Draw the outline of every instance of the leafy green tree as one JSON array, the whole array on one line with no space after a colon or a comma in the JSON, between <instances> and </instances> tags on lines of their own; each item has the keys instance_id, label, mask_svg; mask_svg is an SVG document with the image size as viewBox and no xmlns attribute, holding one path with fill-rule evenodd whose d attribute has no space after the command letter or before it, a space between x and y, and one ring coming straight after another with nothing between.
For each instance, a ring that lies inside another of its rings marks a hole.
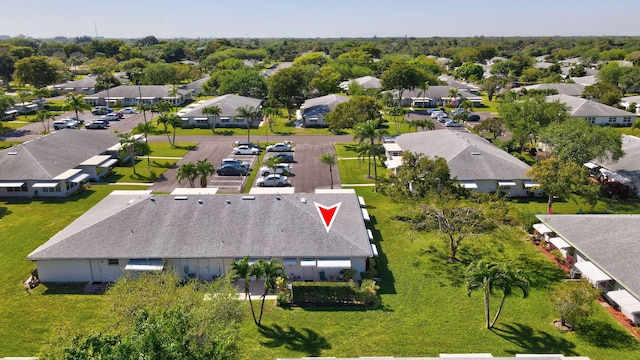
<instances>
[{"instance_id":1,"label":"leafy green tree","mask_svg":"<svg viewBox=\"0 0 640 360\"><path fill-rule=\"evenodd\" d=\"M609 128L591 125L586 119L573 119L571 122L553 123L543 130L540 137L540 140L551 146L553 155L562 161L571 161L578 164L582 164L595 159L602 160L606 159L616 161L624 155L622 148L622 140L619 132L612 128Z\"/></svg>"},{"instance_id":2,"label":"leafy green tree","mask_svg":"<svg viewBox=\"0 0 640 360\"><path fill-rule=\"evenodd\" d=\"M572 77L582 77L587 75L586 70L583 65L578 65L574 67L572 67L569 71L569 76Z\"/></svg>"},{"instance_id":3,"label":"leafy green tree","mask_svg":"<svg viewBox=\"0 0 640 360\"><path fill-rule=\"evenodd\" d=\"M57 68L47 56L32 56L30 57L24 58L15 62L15 70L13 75L15 80L24 85L29 84L37 88L41 88L54 83L59 80Z\"/></svg>"},{"instance_id":4,"label":"leafy green tree","mask_svg":"<svg viewBox=\"0 0 640 360\"><path fill-rule=\"evenodd\" d=\"M503 134L505 130L503 121L499 118L495 117L491 117L484 120L478 125L473 128L474 132L477 133L487 132L491 134L494 140L499 136Z\"/></svg>"},{"instance_id":5,"label":"leafy green tree","mask_svg":"<svg viewBox=\"0 0 640 360\"><path fill-rule=\"evenodd\" d=\"M402 164L396 169L396 173L391 175L383 183L380 191L384 194L395 198L406 199L420 199L425 198L434 193L449 193L456 192L458 188L452 180L450 174L450 170L445 159L440 157L431 158L408 151L402 153Z\"/></svg>"},{"instance_id":6,"label":"leafy green tree","mask_svg":"<svg viewBox=\"0 0 640 360\"><path fill-rule=\"evenodd\" d=\"M66 111L74 111L75 113L76 119L79 119L79 114L84 112L84 110L88 110L92 107L84 101L84 95L77 95L72 93L68 93L65 97L63 108Z\"/></svg>"},{"instance_id":7,"label":"leafy green tree","mask_svg":"<svg viewBox=\"0 0 640 360\"><path fill-rule=\"evenodd\" d=\"M482 89L486 91L488 96L488 101L493 101L493 96L494 98L495 93L498 89L503 83L503 81L499 78L495 76L489 76L491 77L484 78L480 83Z\"/></svg>"},{"instance_id":8,"label":"leafy green tree","mask_svg":"<svg viewBox=\"0 0 640 360\"><path fill-rule=\"evenodd\" d=\"M199 174L196 165L192 162L188 162L179 166L177 171L176 178L178 182L180 182L185 179L187 179L189 183L191 188L195 187L194 183Z\"/></svg>"},{"instance_id":9,"label":"leafy green tree","mask_svg":"<svg viewBox=\"0 0 640 360\"><path fill-rule=\"evenodd\" d=\"M330 65L325 65L318 71L310 82L310 86L318 90L319 95L325 95L337 93L341 91L338 85L339 85L342 79L342 75L334 66ZM350 88L349 90L349 94L354 95Z\"/></svg>"},{"instance_id":10,"label":"leafy green tree","mask_svg":"<svg viewBox=\"0 0 640 360\"><path fill-rule=\"evenodd\" d=\"M10 96L3 93L0 93L0 114L3 114L8 110L15 104L15 100L13 96Z\"/></svg>"},{"instance_id":11,"label":"leafy green tree","mask_svg":"<svg viewBox=\"0 0 640 360\"><path fill-rule=\"evenodd\" d=\"M440 204L421 206L422 220L419 224L422 228L437 230L444 235L450 251L449 261L454 262L458 262L457 253L460 246L465 239L471 236L481 233L493 230L496 226L496 220L488 216L486 209L482 205L448 199L445 201L441 201Z\"/></svg>"},{"instance_id":12,"label":"leafy green tree","mask_svg":"<svg viewBox=\"0 0 640 360\"><path fill-rule=\"evenodd\" d=\"M209 161L205 159L201 159L196 162L195 165L197 171L200 177L200 184L202 188L206 188L208 183L207 178L215 173L215 169L213 165Z\"/></svg>"},{"instance_id":13,"label":"leafy green tree","mask_svg":"<svg viewBox=\"0 0 640 360\"><path fill-rule=\"evenodd\" d=\"M247 142L250 142L250 129L253 123L260 114L260 109L250 105L245 105L247 106L240 107L236 109L237 113L236 118L242 118L246 121L247 125Z\"/></svg>"},{"instance_id":14,"label":"leafy green tree","mask_svg":"<svg viewBox=\"0 0 640 360\"><path fill-rule=\"evenodd\" d=\"M293 105L303 99L308 87L308 81L307 74L302 68L296 67L282 69L271 76L267 80L269 99L286 108L288 119L291 122Z\"/></svg>"},{"instance_id":15,"label":"leafy green tree","mask_svg":"<svg viewBox=\"0 0 640 360\"><path fill-rule=\"evenodd\" d=\"M0 78L4 83L6 89L9 90L10 88L10 83L13 77L15 69L15 65L16 59L9 54L5 52L0 52Z\"/></svg>"},{"instance_id":16,"label":"leafy green tree","mask_svg":"<svg viewBox=\"0 0 640 360\"><path fill-rule=\"evenodd\" d=\"M522 276L519 271L512 270L505 265L500 264L483 260L479 260L469 265L465 275L465 281L469 297L473 291L482 290L484 299L484 308L486 325L487 329L493 328L503 308L506 298L512 295L515 288L520 288L523 293L523 297L527 298L529 289L527 279ZM490 321L490 298L496 289L501 290L503 295L501 302L492 321Z\"/></svg>"},{"instance_id":17,"label":"leafy green tree","mask_svg":"<svg viewBox=\"0 0 640 360\"><path fill-rule=\"evenodd\" d=\"M617 87L617 85L613 85L605 82L599 81L592 85L586 86L583 91L582 97L600 102L607 105L616 105L620 100L623 94Z\"/></svg>"},{"instance_id":18,"label":"leafy green tree","mask_svg":"<svg viewBox=\"0 0 640 360\"><path fill-rule=\"evenodd\" d=\"M143 71L144 75L143 82L148 85L157 85L172 84L176 82L177 71L175 67L170 64L162 63L152 63L146 67Z\"/></svg>"},{"instance_id":19,"label":"leafy green tree","mask_svg":"<svg viewBox=\"0 0 640 360\"><path fill-rule=\"evenodd\" d=\"M33 95L31 92L22 90L24 91L18 91L16 92L16 96L18 100L23 106L25 119L27 119L27 110L26 106L27 102L29 102L33 99Z\"/></svg>"},{"instance_id":20,"label":"leafy green tree","mask_svg":"<svg viewBox=\"0 0 640 360\"><path fill-rule=\"evenodd\" d=\"M498 105L498 111L507 128L512 132L512 137L519 145L521 150L527 142L537 142L541 130L552 123L559 123L569 118L569 114L566 105L557 101L551 102L547 102L544 97L538 97L528 98L521 101L516 101L512 99L507 99Z\"/></svg>"},{"instance_id":21,"label":"leafy green tree","mask_svg":"<svg viewBox=\"0 0 640 360\"><path fill-rule=\"evenodd\" d=\"M561 319L560 319L562 327L573 329L573 327L579 320L587 317L592 312L595 301L600 294L600 290L593 287L590 283L585 280L579 281L562 281L549 296L556 309L560 313Z\"/></svg>"},{"instance_id":22,"label":"leafy green tree","mask_svg":"<svg viewBox=\"0 0 640 360\"><path fill-rule=\"evenodd\" d=\"M216 105L211 105L213 106L207 106L202 109L202 113L208 117L208 119L211 115L213 118L211 121L211 128L213 133L215 134L215 126L217 119L220 115L222 111L220 107Z\"/></svg>"},{"instance_id":23,"label":"leafy green tree","mask_svg":"<svg viewBox=\"0 0 640 360\"><path fill-rule=\"evenodd\" d=\"M331 183L331 187L329 188L333 189L333 183L334 185L332 169L336 164L337 166L337 158L335 154L330 152L328 153L322 154L319 158L320 161L324 164L328 166L329 166L330 177Z\"/></svg>"},{"instance_id":24,"label":"leafy green tree","mask_svg":"<svg viewBox=\"0 0 640 360\"><path fill-rule=\"evenodd\" d=\"M413 64L404 62L398 62L391 65L388 70L383 73L381 77L383 88L390 90L398 90L398 105L400 105L404 91L420 87L427 81L426 75Z\"/></svg>"},{"instance_id":25,"label":"leafy green tree","mask_svg":"<svg viewBox=\"0 0 640 360\"><path fill-rule=\"evenodd\" d=\"M587 177L586 170L583 166L571 161L562 161L554 156L549 158L536 162L527 173L533 180L537 182L548 196L548 207L547 212L552 213L553 196L569 198L580 191L579 187L583 184Z\"/></svg>"},{"instance_id":26,"label":"leafy green tree","mask_svg":"<svg viewBox=\"0 0 640 360\"><path fill-rule=\"evenodd\" d=\"M334 131L338 131L342 129L355 127L357 124L372 120L379 120L381 116L380 112L382 108L381 104L373 97L364 95L366 96L354 96L347 102L337 104L333 111L324 116L330 130Z\"/></svg>"},{"instance_id":27,"label":"leafy green tree","mask_svg":"<svg viewBox=\"0 0 640 360\"><path fill-rule=\"evenodd\" d=\"M369 141L370 147L370 152L373 156L374 170L374 180L377 185L377 171L376 154L375 147L377 142L382 140L384 136L388 135L387 129L379 129L379 120L368 120L368 121L359 123L354 126L354 132L353 139L359 141ZM369 158L369 169L368 176L371 177L371 158Z\"/></svg>"},{"instance_id":28,"label":"leafy green tree","mask_svg":"<svg viewBox=\"0 0 640 360\"><path fill-rule=\"evenodd\" d=\"M268 90L267 88L267 84L263 76L256 70L247 67L243 67L239 69L226 72L218 79L219 83L217 89L219 95L228 94L236 94L249 97L258 98L262 98L266 96Z\"/></svg>"},{"instance_id":29,"label":"leafy green tree","mask_svg":"<svg viewBox=\"0 0 640 360\"><path fill-rule=\"evenodd\" d=\"M626 69L620 77L618 82L618 86L621 90L623 94L631 91L629 90L635 91L640 90L640 67L631 67Z\"/></svg>"},{"instance_id":30,"label":"leafy green tree","mask_svg":"<svg viewBox=\"0 0 640 360\"><path fill-rule=\"evenodd\" d=\"M469 62L464 64L455 70L454 75L455 79L462 79L470 81L478 81L483 79L484 70L481 65L474 63Z\"/></svg>"},{"instance_id":31,"label":"leafy green tree","mask_svg":"<svg viewBox=\"0 0 640 360\"><path fill-rule=\"evenodd\" d=\"M294 66L300 66L309 64L313 64L321 66L327 62L328 60L327 56L322 52L311 52L302 55L296 58L293 62Z\"/></svg>"},{"instance_id":32,"label":"leafy green tree","mask_svg":"<svg viewBox=\"0 0 640 360\"><path fill-rule=\"evenodd\" d=\"M617 88L621 78L626 71L627 68L619 66L617 62L613 61L601 67L596 76L599 81L610 85Z\"/></svg>"}]
</instances>

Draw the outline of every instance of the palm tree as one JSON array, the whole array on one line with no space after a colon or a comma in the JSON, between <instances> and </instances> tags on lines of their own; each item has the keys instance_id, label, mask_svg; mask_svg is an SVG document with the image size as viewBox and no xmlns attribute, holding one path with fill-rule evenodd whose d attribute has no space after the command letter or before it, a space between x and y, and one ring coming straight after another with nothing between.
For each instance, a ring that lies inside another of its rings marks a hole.
<instances>
[{"instance_id":1,"label":"palm tree","mask_svg":"<svg viewBox=\"0 0 640 360\"><path fill-rule=\"evenodd\" d=\"M135 166L136 160L136 155L148 155L150 151L148 144L144 142L139 141L130 133L121 133L117 135L119 139L121 146L119 153L122 157L129 156L132 169L134 174L137 174Z\"/></svg>"},{"instance_id":2,"label":"palm tree","mask_svg":"<svg viewBox=\"0 0 640 360\"><path fill-rule=\"evenodd\" d=\"M418 120L413 120L409 122L409 126L415 128L417 133L419 127L423 130L433 130L435 129L435 125L431 120L427 119L416 119Z\"/></svg>"},{"instance_id":3,"label":"palm tree","mask_svg":"<svg viewBox=\"0 0 640 360\"><path fill-rule=\"evenodd\" d=\"M38 106L41 111L44 107L44 103L42 101L44 98L49 97L50 93L49 89L48 89L44 87L42 88L38 88L32 91L32 95L38 99L39 100L38 105Z\"/></svg>"},{"instance_id":4,"label":"palm tree","mask_svg":"<svg viewBox=\"0 0 640 360\"><path fill-rule=\"evenodd\" d=\"M145 142L148 147L148 134L156 131L156 129L152 122L145 122L137 124L135 128L133 129L133 133L142 133L144 134ZM149 154L147 154L147 162L148 168L147 166L148 170L150 166L150 161Z\"/></svg>"},{"instance_id":5,"label":"palm tree","mask_svg":"<svg viewBox=\"0 0 640 360\"><path fill-rule=\"evenodd\" d=\"M449 104L452 108L454 105L454 101L458 96L458 89L456 88L450 88L448 93L449 95Z\"/></svg>"},{"instance_id":6,"label":"palm tree","mask_svg":"<svg viewBox=\"0 0 640 360\"><path fill-rule=\"evenodd\" d=\"M425 106L426 100L426 94L429 88L429 81L425 81L422 88L423 92L423 100L422 107L425 108L428 106Z\"/></svg>"},{"instance_id":7,"label":"palm tree","mask_svg":"<svg viewBox=\"0 0 640 360\"><path fill-rule=\"evenodd\" d=\"M274 156L271 156L264 161L264 166L270 169L274 169L276 166L276 165L281 163L282 159L278 157ZM274 187L275 185L277 180L274 176L273 180L274 182Z\"/></svg>"},{"instance_id":8,"label":"palm tree","mask_svg":"<svg viewBox=\"0 0 640 360\"><path fill-rule=\"evenodd\" d=\"M237 113L236 118L244 118L247 123L247 142L250 142L250 128L252 123L257 117L260 112L259 108L249 105L245 105L247 106L236 108Z\"/></svg>"},{"instance_id":9,"label":"palm tree","mask_svg":"<svg viewBox=\"0 0 640 360\"><path fill-rule=\"evenodd\" d=\"M358 143L358 144L355 151L358 153L359 166L359 168L362 161L363 163L365 158L369 158L371 155L371 149L369 145L366 141L362 141Z\"/></svg>"},{"instance_id":10,"label":"palm tree","mask_svg":"<svg viewBox=\"0 0 640 360\"><path fill-rule=\"evenodd\" d=\"M200 184L202 188L206 188L208 183L207 178L215 173L215 169L213 165L209 161L205 159L201 159L196 162L195 166L197 171L200 176Z\"/></svg>"},{"instance_id":11,"label":"palm tree","mask_svg":"<svg viewBox=\"0 0 640 360\"><path fill-rule=\"evenodd\" d=\"M397 135L399 132L399 124L398 120L399 116L404 118L404 114L406 114L406 110L399 106L397 106L390 109L389 113L393 118L395 123L396 133Z\"/></svg>"},{"instance_id":12,"label":"palm tree","mask_svg":"<svg viewBox=\"0 0 640 360\"><path fill-rule=\"evenodd\" d=\"M374 120L368 120L368 121L356 124L354 128L354 140L363 141L368 140L370 144L370 152L373 156L374 170L374 180L377 186L377 177L376 154L376 148L375 150L376 141L382 140L384 136L388 135L387 129L378 129L378 121ZM371 177L371 160L369 156L369 172L368 176Z\"/></svg>"},{"instance_id":13,"label":"palm tree","mask_svg":"<svg viewBox=\"0 0 640 360\"><path fill-rule=\"evenodd\" d=\"M77 95L70 93L66 95L63 107L64 111L74 111L77 119L79 119L79 113L83 113L83 111L92 107L84 101L84 96L80 95Z\"/></svg>"},{"instance_id":14,"label":"palm tree","mask_svg":"<svg viewBox=\"0 0 640 360\"><path fill-rule=\"evenodd\" d=\"M160 115L157 120L158 124L163 124L165 128L165 133L166 133L171 146L175 148L175 142L176 130L182 123L182 119L178 115L174 114L169 114L165 113ZM173 140L169 137L168 126L172 126L173 130Z\"/></svg>"},{"instance_id":15,"label":"palm tree","mask_svg":"<svg viewBox=\"0 0 640 360\"><path fill-rule=\"evenodd\" d=\"M284 267L275 260L272 259L268 262L260 258L253 266L254 270L251 273L257 277L262 277L264 280L264 291L262 297L260 312L256 325L260 326L264 308L265 299L269 292L273 292L277 289L276 278L286 276ZM255 322L255 315L254 320Z\"/></svg>"},{"instance_id":16,"label":"palm tree","mask_svg":"<svg viewBox=\"0 0 640 360\"><path fill-rule=\"evenodd\" d=\"M37 119L41 121L44 129L44 133L49 133L50 129L49 122L50 119L55 119L55 115L52 113L46 110L39 110L36 115ZM45 124L45 120L47 120L47 123L45 127Z\"/></svg>"},{"instance_id":17,"label":"palm tree","mask_svg":"<svg viewBox=\"0 0 640 360\"><path fill-rule=\"evenodd\" d=\"M231 263L230 267L233 272L233 278L236 282L241 279L244 280L244 285L245 301L248 297L254 321L257 325L257 321L253 307L249 285L250 280L257 272L254 267L250 263L250 259L247 255L246 257L240 260Z\"/></svg>"},{"instance_id":18,"label":"palm tree","mask_svg":"<svg viewBox=\"0 0 640 360\"><path fill-rule=\"evenodd\" d=\"M16 96L22 105L24 113L25 119L27 119L27 107L26 103L32 99L32 93L27 91L17 91Z\"/></svg>"},{"instance_id":19,"label":"palm tree","mask_svg":"<svg viewBox=\"0 0 640 360\"><path fill-rule=\"evenodd\" d=\"M274 132L273 129L273 125L274 125L277 118L282 116L281 110L278 108L267 107L267 108L262 109L262 113L264 117L266 117L268 125L267 136L267 144L268 142L268 131Z\"/></svg>"},{"instance_id":20,"label":"palm tree","mask_svg":"<svg viewBox=\"0 0 640 360\"><path fill-rule=\"evenodd\" d=\"M466 271L465 280L468 297L474 290L482 290L484 297L484 308L486 325L487 329L491 329L495 324L502 310L506 297L511 296L515 287L520 288L523 292L523 296L527 298L528 292L528 281L518 272L496 263L480 260L471 264ZM492 322L490 322L490 297L494 292L495 288L503 291L503 297L499 308Z\"/></svg>"},{"instance_id":21,"label":"palm tree","mask_svg":"<svg viewBox=\"0 0 640 360\"><path fill-rule=\"evenodd\" d=\"M196 166L193 162L189 162L179 166L176 176L177 181L180 182L185 179L187 179L189 183L191 188L195 188L194 182L198 175L198 172Z\"/></svg>"},{"instance_id":22,"label":"palm tree","mask_svg":"<svg viewBox=\"0 0 640 360\"><path fill-rule=\"evenodd\" d=\"M211 124L211 128L213 133L215 134L215 126L217 119L220 115L222 111L220 107L216 105L212 105L212 106L205 107L202 109L202 113L208 117L213 116L214 118Z\"/></svg>"},{"instance_id":23,"label":"palm tree","mask_svg":"<svg viewBox=\"0 0 640 360\"><path fill-rule=\"evenodd\" d=\"M168 91L168 95L172 97L173 98L172 100L173 106L177 109L178 104L177 99L177 95L179 92L179 87L178 87L174 84L170 90Z\"/></svg>"},{"instance_id":24,"label":"palm tree","mask_svg":"<svg viewBox=\"0 0 640 360\"><path fill-rule=\"evenodd\" d=\"M318 159L324 164L329 166L330 175L331 183L331 189L333 189L333 178L332 169L337 163L337 158L335 154L330 152L323 154Z\"/></svg>"}]
</instances>

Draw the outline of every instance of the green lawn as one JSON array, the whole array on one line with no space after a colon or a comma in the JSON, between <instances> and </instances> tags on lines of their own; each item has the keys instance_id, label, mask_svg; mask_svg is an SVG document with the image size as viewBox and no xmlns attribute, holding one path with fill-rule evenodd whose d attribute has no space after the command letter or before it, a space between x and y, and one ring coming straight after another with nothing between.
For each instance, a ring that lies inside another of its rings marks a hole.
<instances>
[{"instance_id":1,"label":"green lawn","mask_svg":"<svg viewBox=\"0 0 640 360\"><path fill-rule=\"evenodd\" d=\"M182 142L177 142L175 147L172 147L169 142L150 142L149 145L152 151L151 156L174 157L182 157L188 153L191 150L199 144L192 142L188 142L180 143Z\"/></svg>"},{"instance_id":2,"label":"green lawn","mask_svg":"<svg viewBox=\"0 0 640 360\"><path fill-rule=\"evenodd\" d=\"M21 284L36 267L33 263L25 260L27 255L94 205L115 188L108 185L94 185L90 190L76 196L63 200L13 200L0 202L0 255L2 259L0 263L0 331L0 356L33 356L51 341L55 341L58 334L67 331L77 332L91 329L102 323L102 318L96 316L107 301L104 297L91 295L78 295L78 286L63 286L52 284L36 288L31 295L27 294ZM120 186L117 189L144 189L144 187Z\"/></svg>"},{"instance_id":3,"label":"green lawn","mask_svg":"<svg viewBox=\"0 0 640 360\"><path fill-rule=\"evenodd\" d=\"M338 165L340 173L340 180L342 184L355 184L374 183L373 174L374 176L373 164L373 160L372 158L371 177L369 177L369 164L367 156L362 160L357 160L358 154L356 147L356 143L336 143L336 153L338 157ZM378 163L377 166L377 173L379 178L391 173L391 171L380 164L379 159L376 158Z\"/></svg>"},{"instance_id":4,"label":"green lawn","mask_svg":"<svg viewBox=\"0 0 640 360\"><path fill-rule=\"evenodd\" d=\"M492 237L478 237L466 242L461 257L465 262L479 256L508 261L513 265L524 268L533 281L529 298L509 297L495 331L483 329L482 295L474 292L469 298L461 281L463 265L449 263L443 241L434 233L425 234L411 230L408 225L391 219L396 214L406 214L406 206L377 195L369 188L357 188L358 194L364 196L375 226L375 234L380 254L382 306L377 310L296 308L292 309L274 308L265 315L262 329L257 328L248 316L243 325L243 341L244 359L313 356L355 357L360 356L436 356L440 353L488 352L496 356L512 356L517 353L558 353L589 356L593 359L612 359L633 358L640 349L638 342L603 309L596 305L594 314L590 319L590 331L580 333L562 333L551 324L558 317L548 299L548 288L560 280L562 273L530 243L522 240L527 234L514 229L505 228Z\"/></svg>"},{"instance_id":5,"label":"green lawn","mask_svg":"<svg viewBox=\"0 0 640 360\"><path fill-rule=\"evenodd\" d=\"M148 163L146 157L138 157L136 161L135 171L130 165L130 163L114 167L112 171L113 173L103 180L107 182L124 182L147 183L153 182L159 178L162 174L177 163L178 159L158 159L150 158Z\"/></svg>"}]
</instances>

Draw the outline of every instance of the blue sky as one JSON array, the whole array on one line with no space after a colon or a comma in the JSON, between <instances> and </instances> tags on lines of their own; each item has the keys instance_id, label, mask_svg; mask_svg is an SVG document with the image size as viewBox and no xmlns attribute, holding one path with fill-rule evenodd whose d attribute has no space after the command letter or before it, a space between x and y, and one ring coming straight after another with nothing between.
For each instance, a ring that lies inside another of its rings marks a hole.
<instances>
[{"instance_id":1,"label":"blue sky","mask_svg":"<svg viewBox=\"0 0 640 360\"><path fill-rule=\"evenodd\" d=\"M42 38L61 36L73 37L85 35L93 36L97 35L109 38L138 38L151 35L161 38L175 38L179 37L204 38L240 37L246 38L293 37L315 38L338 37L388 37L407 36L412 37L453 36L458 37L481 36L567 36L640 35L640 28L637 24L640 13L640 1L636 0L473 0L441 1L419 0L410 1L400 0L273 0L269 1L247 0L109 0L105 1L87 0L29 0L28 10L22 1L6 1L1 6L0 35L24 35Z\"/></svg>"}]
</instances>

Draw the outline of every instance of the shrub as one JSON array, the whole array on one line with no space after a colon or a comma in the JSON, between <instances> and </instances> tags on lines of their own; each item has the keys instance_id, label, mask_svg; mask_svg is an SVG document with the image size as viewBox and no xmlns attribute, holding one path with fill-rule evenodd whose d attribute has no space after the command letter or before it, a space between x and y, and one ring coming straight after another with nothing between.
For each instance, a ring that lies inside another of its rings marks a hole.
<instances>
[{"instance_id":1,"label":"shrub","mask_svg":"<svg viewBox=\"0 0 640 360\"><path fill-rule=\"evenodd\" d=\"M277 294L277 305L281 307L283 307L287 306L291 303L292 299L292 297L290 293L282 292Z\"/></svg>"},{"instance_id":2,"label":"shrub","mask_svg":"<svg viewBox=\"0 0 640 360\"><path fill-rule=\"evenodd\" d=\"M549 252L554 258L554 259L560 263L564 263L565 261L564 257L561 251L556 249L553 250Z\"/></svg>"},{"instance_id":3,"label":"shrub","mask_svg":"<svg viewBox=\"0 0 640 360\"><path fill-rule=\"evenodd\" d=\"M363 279L360 288L358 292L358 300L362 303L370 306L374 305L378 303L378 299L377 291L380 287L376 283L374 280L368 279Z\"/></svg>"}]
</instances>

